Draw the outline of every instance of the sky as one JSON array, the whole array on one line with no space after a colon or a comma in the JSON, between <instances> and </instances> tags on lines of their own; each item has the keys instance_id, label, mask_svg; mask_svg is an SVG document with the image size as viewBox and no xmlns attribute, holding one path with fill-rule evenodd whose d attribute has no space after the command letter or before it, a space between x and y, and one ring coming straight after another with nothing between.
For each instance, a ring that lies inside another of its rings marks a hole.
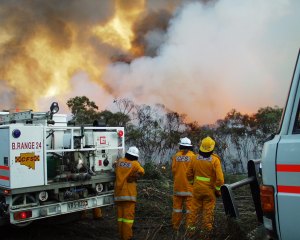
<instances>
[{"instance_id":1,"label":"sky","mask_svg":"<svg viewBox=\"0 0 300 240\"><path fill-rule=\"evenodd\" d=\"M213 123L234 108L244 113L255 113L260 107L275 106L284 107L299 48L300 32L297 25L300 21L298 11L300 2L296 0L282 0L264 1L256 0L182 1L157 1L134 0L135 4L128 6L122 0L104 1L102 5L93 0L86 5L79 0L71 7L56 1L48 6L41 5L41 1L35 0L33 6L26 5L25 10L20 10L26 18L31 17L26 26L22 28L18 25L21 14L4 21L0 21L0 25L5 26L0 43L0 107L8 109L16 107L31 108L41 111L47 110L52 101L59 101L62 111L68 111L64 104L69 98L84 95L95 102L101 110L112 108L114 99L128 98L139 104L164 104L169 110L187 114L187 121L196 121L202 124ZM0 6L0 20L4 19L6 11L16 7L16 1L3 1L2 10ZM36 13L49 12L52 19ZM123 62L121 56L129 57L130 61ZM14 31L7 30L9 26L13 26ZM86 11L80 12L83 7Z\"/></svg>"}]
</instances>

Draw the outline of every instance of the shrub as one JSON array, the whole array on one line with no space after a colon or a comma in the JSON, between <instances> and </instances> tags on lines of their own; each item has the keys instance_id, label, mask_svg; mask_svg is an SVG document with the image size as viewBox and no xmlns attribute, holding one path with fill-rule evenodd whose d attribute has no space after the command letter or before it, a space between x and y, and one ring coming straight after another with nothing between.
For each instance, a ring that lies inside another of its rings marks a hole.
<instances>
[{"instance_id":1,"label":"shrub","mask_svg":"<svg viewBox=\"0 0 300 240\"><path fill-rule=\"evenodd\" d=\"M150 180L156 179L160 180L164 178L163 174L161 170L161 167L157 165L152 162L149 162L144 165L145 173L144 177L142 178L147 179L152 179Z\"/></svg>"}]
</instances>

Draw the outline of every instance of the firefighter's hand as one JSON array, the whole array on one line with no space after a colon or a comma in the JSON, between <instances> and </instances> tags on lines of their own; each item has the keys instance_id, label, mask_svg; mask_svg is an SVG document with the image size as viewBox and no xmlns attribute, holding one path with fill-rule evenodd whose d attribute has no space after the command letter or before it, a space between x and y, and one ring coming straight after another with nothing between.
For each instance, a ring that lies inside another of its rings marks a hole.
<instances>
[{"instance_id":1,"label":"firefighter's hand","mask_svg":"<svg viewBox=\"0 0 300 240\"><path fill-rule=\"evenodd\" d=\"M137 180L140 176L140 174L138 173L134 173L133 175L128 177L127 180L127 182L132 183L133 182L137 182Z\"/></svg>"},{"instance_id":2,"label":"firefighter's hand","mask_svg":"<svg viewBox=\"0 0 300 240\"><path fill-rule=\"evenodd\" d=\"M215 190L215 195L218 199L221 195L221 191L219 190Z\"/></svg>"},{"instance_id":3,"label":"firefighter's hand","mask_svg":"<svg viewBox=\"0 0 300 240\"><path fill-rule=\"evenodd\" d=\"M118 161L117 160L113 162L112 167L115 168L116 168L117 163Z\"/></svg>"},{"instance_id":4,"label":"firefighter's hand","mask_svg":"<svg viewBox=\"0 0 300 240\"><path fill-rule=\"evenodd\" d=\"M133 176L131 176L127 178L127 182L129 183L136 182L137 181L137 177Z\"/></svg>"}]
</instances>

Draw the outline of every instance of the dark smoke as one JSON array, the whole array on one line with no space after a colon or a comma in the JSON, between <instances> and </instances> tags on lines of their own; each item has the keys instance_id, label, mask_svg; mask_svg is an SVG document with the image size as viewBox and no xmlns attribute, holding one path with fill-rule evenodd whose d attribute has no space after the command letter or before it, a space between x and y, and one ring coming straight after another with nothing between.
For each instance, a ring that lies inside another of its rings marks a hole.
<instances>
[{"instance_id":1,"label":"dark smoke","mask_svg":"<svg viewBox=\"0 0 300 240\"><path fill-rule=\"evenodd\" d=\"M147 11L134 23L133 30L135 37L132 42L134 50L133 51L137 50L136 56L150 56L152 57L157 56L160 46L165 42L167 37L166 35L170 20L174 17L174 11L179 7L191 2L200 2L205 5L209 5L213 4L218 0L167 0L163 1L159 0L154 0L150 1L147 1Z\"/></svg>"},{"instance_id":2,"label":"dark smoke","mask_svg":"<svg viewBox=\"0 0 300 240\"><path fill-rule=\"evenodd\" d=\"M151 12L141 18L137 20L132 30L135 32L135 37L132 43L134 48L140 49L139 55L153 56L157 56L157 51L161 45L164 43L166 35L165 36L171 17L172 17L171 13L166 10L162 10L157 12Z\"/></svg>"}]
</instances>

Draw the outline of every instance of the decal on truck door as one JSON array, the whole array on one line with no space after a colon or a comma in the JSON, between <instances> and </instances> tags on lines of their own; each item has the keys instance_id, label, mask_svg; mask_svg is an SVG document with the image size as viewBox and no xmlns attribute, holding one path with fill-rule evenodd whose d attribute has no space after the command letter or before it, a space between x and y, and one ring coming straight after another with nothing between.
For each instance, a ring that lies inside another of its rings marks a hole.
<instances>
[{"instance_id":1,"label":"decal on truck door","mask_svg":"<svg viewBox=\"0 0 300 240\"><path fill-rule=\"evenodd\" d=\"M30 170L31 169L35 170L35 162L40 161L40 157L39 155L35 155L33 151L32 153L20 153L20 156L15 157L15 162L17 163L21 163L19 164L27 166Z\"/></svg>"}]
</instances>

